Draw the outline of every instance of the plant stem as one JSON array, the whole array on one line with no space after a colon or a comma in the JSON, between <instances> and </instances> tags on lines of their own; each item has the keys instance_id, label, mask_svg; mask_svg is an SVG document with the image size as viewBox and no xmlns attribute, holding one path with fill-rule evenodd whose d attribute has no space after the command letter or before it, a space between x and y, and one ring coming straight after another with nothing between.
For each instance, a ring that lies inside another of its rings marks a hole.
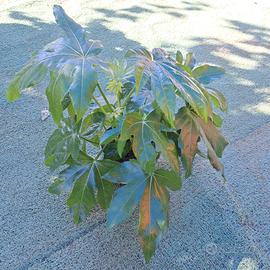
<instances>
[{"instance_id":1,"label":"plant stem","mask_svg":"<svg viewBox=\"0 0 270 270\"><path fill-rule=\"evenodd\" d=\"M106 113L106 112L103 107L96 98L97 97L92 96L94 97L92 97L93 99L100 108L105 115Z\"/></svg>"},{"instance_id":2,"label":"plant stem","mask_svg":"<svg viewBox=\"0 0 270 270\"><path fill-rule=\"evenodd\" d=\"M117 104L119 108L121 107L120 96L120 94L117 94Z\"/></svg>"},{"instance_id":3,"label":"plant stem","mask_svg":"<svg viewBox=\"0 0 270 270\"><path fill-rule=\"evenodd\" d=\"M129 100L131 96L134 92L135 90L135 85L128 94L123 104L121 105L124 107L125 107Z\"/></svg>"},{"instance_id":4,"label":"plant stem","mask_svg":"<svg viewBox=\"0 0 270 270\"><path fill-rule=\"evenodd\" d=\"M97 83L97 86L104 100L112 112L113 112L113 110L112 106L108 100L101 87L99 83Z\"/></svg>"}]
</instances>

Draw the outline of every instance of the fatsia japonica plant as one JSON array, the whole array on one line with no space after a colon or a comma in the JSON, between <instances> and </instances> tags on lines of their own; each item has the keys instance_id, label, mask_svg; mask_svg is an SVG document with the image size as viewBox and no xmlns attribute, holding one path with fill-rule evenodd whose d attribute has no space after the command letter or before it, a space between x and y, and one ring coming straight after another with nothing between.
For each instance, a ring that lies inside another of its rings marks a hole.
<instances>
[{"instance_id":1,"label":"fatsia japonica plant","mask_svg":"<svg viewBox=\"0 0 270 270\"><path fill-rule=\"evenodd\" d=\"M197 65L192 53L188 53L184 58L179 50L174 58L162 49L156 48L151 52L144 48L129 49L123 59L116 59L109 62L103 61L99 55L102 49L101 42L88 40L86 31L78 24L66 15L61 6L54 6L54 13L57 23L63 30L65 36L49 44L34 56L9 85L6 94L9 101L16 100L23 89L34 86L43 80L48 81L46 92L50 113L57 127L50 137L45 150L45 164L59 174L49 188L49 192L55 194L68 193L67 204L72 213L74 222L78 223L85 219L97 204L106 211L108 227L112 227L128 219L138 206L139 214L139 237L146 261L150 260L162 235L168 228L169 192L181 189L182 179L190 176L192 172L192 164L196 154L208 159L213 167L224 175L224 170L220 158L227 142L218 129L222 124L222 119L213 109L219 109L223 112L227 110L227 103L222 93L206 86L225 72L222 68L210 64ZM162 160L168 162L167 167ZM204 144L203 150L199 149Z\"/></svg>"}]
</instances>

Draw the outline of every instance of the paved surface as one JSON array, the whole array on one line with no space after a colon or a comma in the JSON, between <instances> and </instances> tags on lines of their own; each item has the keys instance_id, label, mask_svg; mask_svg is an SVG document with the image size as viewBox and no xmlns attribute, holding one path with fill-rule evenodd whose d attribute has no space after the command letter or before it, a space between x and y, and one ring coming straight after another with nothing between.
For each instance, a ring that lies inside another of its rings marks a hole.
<instances>
[{"instance_id":1,"label":"paved surface","mask_svg":"<svg viewBox=\"0 0 270 270\"><path fill-rule=\"evenodd\" d=\"M244 0L218 1L214 0L154 1L81 1L1 0L0 5L0 95L0 173L0 269L188 269L270 269L270 110L270 5L268 0ZM4 98L4 90L15 71L19 70L33 52L60 35L60 31L53 23L51 8L53 3L62 3L67 12L88 28L93 38L102 40L108 51L104 55L121 55L127 48L142 45L150 48L160 46L172 51L178 48L195 51L199 61L220 64L226 68L228 76L213 86L222 90L229 100L230 109L225 118L223 130L230 142L223 159L225 165L228 182L224 187L218 174L211 169L207 161L196 160L194 175L186 181L182 190L172 195L170 228L150 265L146 266L136 238L136 218L109 232L105 226L104 213L95 213L82 225L74 226L64 205L65 197L55 197L48 194L46 190L50 180L50 173L43 164L43 150L47 139L53 128L51 119L41 122L39 112L47 106L44 94L40 89L25 92L23 98L13 104L7 104Z\"/></svg>"}]
</instances>

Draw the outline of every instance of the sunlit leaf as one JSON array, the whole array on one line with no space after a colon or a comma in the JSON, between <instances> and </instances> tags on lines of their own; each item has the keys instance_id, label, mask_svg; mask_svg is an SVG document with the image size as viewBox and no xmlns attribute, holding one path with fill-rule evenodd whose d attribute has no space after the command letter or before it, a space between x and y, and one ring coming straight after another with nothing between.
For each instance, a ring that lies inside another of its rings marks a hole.
<instances>
[{"instance_id":1,"label":"sunlit leaf","mask_svg":"<svg viewBox=\"0 0 270 270\"><path fill-rule=\"evenodd\" d=\"M23 69L19 71L9 85L7 90L6 91L6 96L8 101L14 101L20 97L21 91L22 90L29 87L33 86L37 84L45 78L46 72L46 68L42 65L33 63L33 61L30 61Z\"/></svg>"},{"instance_id":2,"label":"sunlit leaf","mask_svg":"<svg viewBox=\"0 0 270 270\"><path fill-rule=\"evenodd\" d=\"M221 127L223 122L222 118L218 115L214 113L213 112L212 118L214 119L212 119L215 126L219 128Z\"/></svg>"},{"instance_id":3,"label":"sunlit leaf","mask_svg":"<svg viewBox=\"0 0 270 270\"><path fill-rule=\"evenodd\" d=\"M196 61L192 52L190 52L186 54L185 63L184 61L184 66L187 66L191 69L195 66L196 62Z\"/></svg>"},{"instance_id":4,"label":"sunlit leaf","mask_svg":"<svg viewBox=\"0 0 270 270\"><path fill-rule=\"evenodd\" d=\"M176 63L180 65L184 64L183 63L183 56L181 52L179 51L177 51L176 56Z\"/></svg>"},{"instance_id":5,"label":"sunlit leaf","mask_svg":"<svg viewBox=\"0 0 270 270\"><path fill-rule=\"evenodd\" d=\"M78 118L79 119L83 116L89 105L97 83L97 75L93 65L95 64L99 64L100 62L96 56L100 52L102 47L100 43L96 41L89 41L86 39L85 30L78 24L68 17L62 7L56 5L54 8L54 13L57 24L64 30L65 36L64 38L60 38L53 42L48 44L45 48L35 55L28 65L22 71L18 73L14 81L12 81L7 91L7 96L9 100L14 100L19 97L21 90L38 82L43 79L47 69L56 71L61 74L64 74L69 80L68 90Z\"/></svg>"},{"instance_id":6,"label":"sunlit leaf","mask_svg":"<svg viewBox=\"0 0 270 270\"><path fill-rule=\"evenodd\" d=\"M132 148L134 153L136 157L139 161L141 165L147 172L152 172L155 168L155 164L157 156L157 151L160 151L165 158L167 159L171 166L175 171L179 171L179 164L177 156L177 150L175 145L172 141L168 140L165 135L161 133L160 128L160 119L158 115L154 113L151 113L146 115L136 112L132 113L128 113L125 118L123 124L120 137L118 141L118 149L120 156L124 148L126 141L132 137ZM155 143L155 146L152 144Z\"/></svg>"},{"instance_id":7,"label":"sunlit leaf","mask_svg":"<svg viewBox=\"0 0 270 270\"><path fill-rule=\"evenodd\" d=\"M200 82L204 84L208 84L214 80L219 78L223 75L225 74L225 70L223 68L216 66L207 64L203 64L203 65L197 67L192 70L192 75Z\"/></svg>"},{"instance_id":8,"label":"sunlit leaf","mask_svg":"<svg viewBox=\"0 0 270 270\"><path fill-rule=\"evenodd\" d=\"M212 89L207 89L208 92L210 96L211 100L215 106L216 107L220 109L222 111L226 112L228 108L227 102L225 97L224 96L220 91Z\"/></svg>"}]
</instances>

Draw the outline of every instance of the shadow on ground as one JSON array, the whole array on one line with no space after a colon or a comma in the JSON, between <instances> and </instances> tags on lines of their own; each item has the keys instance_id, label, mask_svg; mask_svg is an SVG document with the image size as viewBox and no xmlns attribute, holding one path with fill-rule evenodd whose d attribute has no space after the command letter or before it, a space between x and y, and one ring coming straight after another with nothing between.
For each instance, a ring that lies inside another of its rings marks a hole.
<instances>
[{"instance_id":1,"label":"shadow on ground","mask_svg":"<svg viewBox=\"0 0 270 270\"><path fill-rule=\"evenodd\" d=\"M1 114L0 125L8 128L0 131L1 139L0 145L3 162L0 166L4 180L1 184L1 228L5 235L1 237L1 254L0 263L2 269L55 269L59 267L63 269L87 268L96 269L169 269L204 269L226 269L235 267L245 261L259 265L264 257L259 248L253 247L243 228L243 221L235 203L229 197L223 186L215 183L220 181L220 177L212 172L208 164L197 160L193 177L186 182L182 190L171 196L171 228L161 244L156 256L150 266L145 266L136 236L136 213L134 218L110 232L106 228L103 212L94 213L87 222L78 227L74 226L65 210L64 197L56 198L48 195L46 190L49 182L49 173L43 164L43 149L53 126L51 121L37 123L40 112L47 105L41 90L31 92L26 91L22 99L13 104L7 104L3 97L4 90L13 75L30 57L32 52L40 49L47 43L60 36L59 28L54 24L48 24L34 17L30 17L20 12L10 12L10 17L17 20L17 23L0 25L1 47L0 51L1 67ZM200 62L211 62L225 67L228 72L228 76L214 85L228 97L230 108L229 113L225 118L224 131L232 143L245 137L255 129L269 122L269 109L266 105L269 101L269 62L270 50L269 45L270 29L235 21L226 21L226 27L230 27L233 31L245 32L247 38L234 44L215 39L197 38L192 39L195 45L189 50L194 51ZM175 10L173 6L152 4L147 7L134 6L115 11L98 7L96 11L104 15L107 19L96 19L87 24L87 29L90 33L91 38L101 40L105 48L103 55L107 58L120 56L130 47L142 45L126 37L125 33L113 31L104 25L112 18L124 18L136 22L139 13L151 14L153 7L158 12L166 12L170 15L184 18L188 12L205 10L211 7L203 3L194 5L192 1L183 1L183 9ZM236 197L241 196L241 190L237 187L235 176L231 175L232 184L238 193ZM168 46L165 41L161 45L171 51L177 44ZM226 165L235 153L231 152L224 161ZM254 210L251 205L247 210L247 215ZM210 173L201 172L208 168Z\"/></svg>"}]
</instances>

